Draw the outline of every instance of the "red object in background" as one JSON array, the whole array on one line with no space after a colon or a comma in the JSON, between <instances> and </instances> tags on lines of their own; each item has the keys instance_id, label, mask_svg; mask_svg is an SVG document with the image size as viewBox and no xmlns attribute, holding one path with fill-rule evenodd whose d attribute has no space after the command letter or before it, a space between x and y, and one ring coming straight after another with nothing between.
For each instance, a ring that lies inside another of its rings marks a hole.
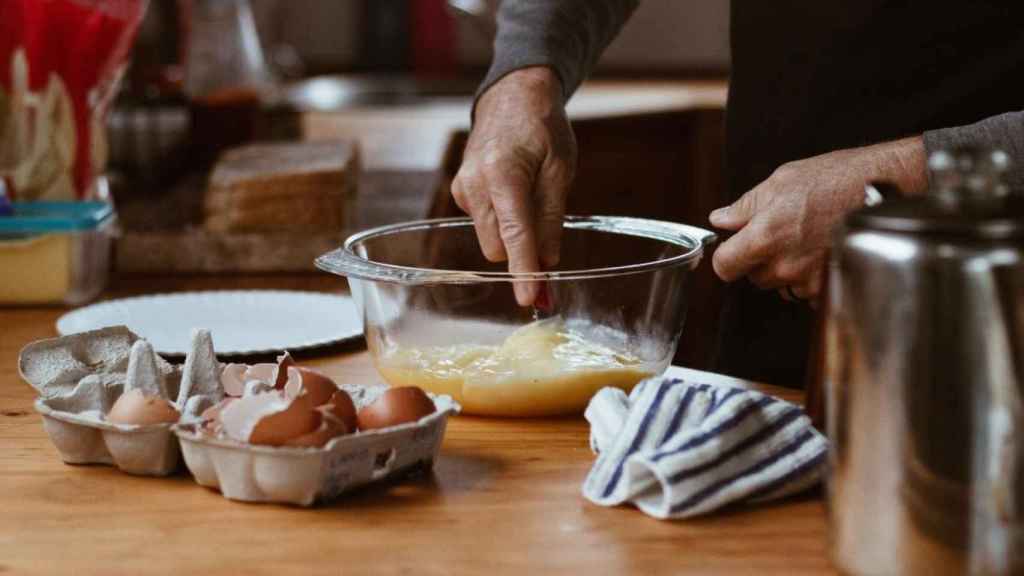
<instances>
[{"instance_id":1,"label":"red object in background","mask_svg":"<svg viewBox=\"0 0 1024 576\"><path fill-rule=\"evenodd\" d=\"M457 70L457 35L454 20L445 5L445 0L411 0L412 39L411 46L414 71L419 76L452 76Z\"/></svg>"},{"instance_id":2,"label":"red object in background","mask_svg":"<svg viewBox=\"0 0 1024 576\"><path fill-rule=\"evenodd\" d=\"M36 93L44 90L51 74L61 77L72 103L77 136L74 176L76 191L80 198L93 183L91 118L97 109L102 117L113 93L119 68L124 65L145 8L145 0L1 0L0 5L0 84L6 91L11 89L11 65L14 52L19 48L24 50L28 63L29 89Z\"/></svg>"},{"instance_id":3,"label":"red object in background","mask_svg":"<svg viewBox=\"0 0 1024 576\"><path fill-rule=\"evenodd\" d=\"M541 312L549 314L553 312L554 308L550 292L550 287L547 281L541 281L533 306Z\"/></svg>"}]
</instances>

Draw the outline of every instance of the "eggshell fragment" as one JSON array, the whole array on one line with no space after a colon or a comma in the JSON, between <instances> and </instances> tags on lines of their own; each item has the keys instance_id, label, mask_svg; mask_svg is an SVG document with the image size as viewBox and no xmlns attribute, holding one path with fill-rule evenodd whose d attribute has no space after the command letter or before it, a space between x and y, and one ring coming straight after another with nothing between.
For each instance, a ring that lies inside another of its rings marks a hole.
<instances>
[{"instance_id":1,"label":"eggshell fragment","mask_svg":"<svg viewBox=\"0 0 1024 576\"><path fill-rule=\"evenodd\" d=\"M308 368L298 367L289 367L288 372L288 379L284 389L286 394L294 396L304 391L310 395L313 406L319 406L327 403L338 389L334 381L321 373Z\"/></svg>"},{"instance_id":2,"label":"eggshell fragment","mask_svg":"<svg viewBox=\"0 0 1024 576\"><path fill-rule=\"evenodd\" d=\"M287 446L312 447L321 447L325 445L332 439L338 436L344 435L350 432L343 422L335 417L331 412L319 408L317 412L320 416L320 426L312 432L291 439L283 444Z\"/></svg>"},{"instance_id":3,"label":"eggshell fragment","mask_svg":"<svg viewBox=\"0 0 1024 576\"><path fill-rule=\"evenodd\" d=\"M336 417L343 422L349 432L354 432L357 428L357 413L355 405L350 395L344 390L339 389L331 396L330 400L321 408L328 410Z\"/></svg>"},{"instance_id":4,"label":"eggshell fragment","mask_svg":"<svg viewBox=\"0 0 1024 576\"><path fill-rule=\"evenodd\" d=\"M106 416L107 421L120 424L147 425L178 422L180 414L169 401L158 396L146 395L141 389L131 389L120 396Z\"/></svg>"},{"instance_id":5,"label":"eggshell fragment","mask_svg":"<svg viewBox=\"0 0 1024 576\"><path fill-rule=\"evenodd\" d=\"M230 363L223 367L220 375L220 379L225 395L235 397L240 397L244 394L245 384L247 381L246 374L251 368L243 364Z\"/></svg>"},{"instance_id":6,"label":"eggshell fragment","mask_svg":"<svg viewBox=\"0 0 1024 576\"><path fill-rule=\"evenodd\" d=\"M275 390L268 382L260 380L250 380L245 383L243 396L248 396L266 393Z\"/></svg>"},{"instance_id":7,"label":"eggshell fragment","mask_svg":"<svg viewBox=\"0 0 1024 576\"><path fill-rule=\"evenodd\" d=\"M320 418L306 394L290 397L276 391L236 399L221 411L220 415L223 432L229 437L239 441L269 445L281 445L290 439L314 431L320 424Z\"/></svg>"},{"instance_id":8,"label":"eggshell fragment","mask_svg":"<svg viewBox=\"0 0 1024 576\"><path fill-rule=\"evenodd\" d=\"M434 403L423 390L417 387L397 387L388 390L379 396L376 400L359 411L357 415L357 425L360 430L368 430L384 428L410 422L414 422L436 410Z\"/></svg>"},{"instance_id":9,"label":"eggshell fragment","mask_svg":"<svg viewBox=\"0 0 1024 576\"><path fill-rule=\"evenodd\" d=\"M273 383L275 376L275 372L277 368L277 364L271 363L258 363L247 367L245 371L243 380L247 382L253 380L257 380L269 383Z\"/></svg>"},{"instance_id":10,"label":"eggshell fragment","mask_svg":"<svg viewBox=\"0 0 1024 576\"><path fill-rule=\"evenodd\" d=\"M282 355L277 358L278 362L271 381L275 389L283 390L288 380L288 369L296 366L295 362L286 350Z\"/></svg>"}]
</instances>

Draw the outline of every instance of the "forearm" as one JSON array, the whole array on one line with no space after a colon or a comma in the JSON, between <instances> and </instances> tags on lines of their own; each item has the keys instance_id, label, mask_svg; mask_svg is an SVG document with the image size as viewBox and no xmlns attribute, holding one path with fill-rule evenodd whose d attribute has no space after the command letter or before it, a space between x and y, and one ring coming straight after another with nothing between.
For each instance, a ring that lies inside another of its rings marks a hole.
<instances>
[{"instance_id":1,"label":"forearm","mask_svg":"<svg viewBox=\"0 0 1024 576\"><path fill-rule=\"evenodd\" d=\"M928 154L938 150L950 150L961 147L968 146L998 149L1005 151L1011 159L1011 165L1009 171L1004 177L1008 185L1015 188L1024 187L1024 111L1006 113L988 118L974 124L924 132L924 145Z\"/></svg>"},{"instance_id":2,"label":"forearm","mask_svg":"<svg viewBox=\"0 0 1024 576\"><path fill-rule=\"evenodd\" d=\"M638 4L640 0L505 0L501 5L498 15L498 32L494 45L494 58L488 73L479 90L478 95L512 71L532 66L547 66L555 70L561 80L563 100L568 99L594 66L603 51L616 35Z\"/></svg>"}]
</instances>

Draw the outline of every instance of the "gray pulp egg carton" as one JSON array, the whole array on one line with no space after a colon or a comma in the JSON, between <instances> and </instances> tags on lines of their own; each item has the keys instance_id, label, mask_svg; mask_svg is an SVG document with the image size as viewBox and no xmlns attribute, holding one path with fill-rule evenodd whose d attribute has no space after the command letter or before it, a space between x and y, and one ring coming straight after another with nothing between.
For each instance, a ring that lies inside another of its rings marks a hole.
<instances>
[{"instance_id":1,"label":"gray pulp egg carton","mask_svg":"<svg viewBox=\"0 0 1024 576\"><path fill-rule=\"evenodd\" d=\"M178 436L186 464L198 484L220 491L227 499L251 502L270 502L309 506L318 501L330 500L351 489L400 474L418 466L431 467L440 449L449 415L460 411L460 406L448 396L430 395L437 410L417 421L383 429L355 433L334 438L321 448L259 446L202 433L197 423L178 424L172 428ZM342 384L341 388L348 392L358 410L374 401L387 388Z\"/></svg>"},{"instance_id":2,"label":"gray pulp egg carton","mask_svg":"<svg viewBox=\"0 0 1024 576\"><path fill-rule=\"evenodd\" d=\"M167 398L179 398L175 405L185 420L220 398L211 389L216 383L210 381L210 376L217 377L220 366L212 356L212 344L207 330L194 333L191 361L187 360L184 368L175 367L156 355L148 344L125 327L119 326L90 331L31 343L22 350L19 357L19 370L23 379L40 393L33 406L42 416L44 427L64 462L71 464L107 464L131 474L159 476L171 474L177 469L180 455L179 445L171 430L171 424L127 425L107 421L104 416L125 390L134 387L159 393ZM195 352L196 346L208 349L198 356Z\"/></svg>"}]
</instances>

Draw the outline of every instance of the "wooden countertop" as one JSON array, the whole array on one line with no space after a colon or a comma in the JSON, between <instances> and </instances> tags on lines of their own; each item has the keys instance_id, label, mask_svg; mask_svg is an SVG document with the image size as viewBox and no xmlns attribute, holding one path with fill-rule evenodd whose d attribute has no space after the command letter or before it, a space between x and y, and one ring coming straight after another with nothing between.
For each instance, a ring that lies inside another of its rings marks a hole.
<instances>
[{"instance_id":1,"label":"wooden countertop","mask_svg":"<svg viewBox=\"0 0 1024 576\"><path fill-rule=\"evenodd\" d=\"M835 573L828 560L824 502L814 495L769 505L740 508L690 521L669 522L652 519L629 507L606 509L583 500L580 485L593 459L587 443L588 427L582 418L535 420L495 420L466 417L453 418L434 474L351 493L330 505L311 509L235 503L195 484L186 472L170 478L131 477L108 467L63 465L31 406L35 392L17 376L16 360L20 347L32 340L55 336L54 323L62 308L0 309L0 574L298 574L321 573L364 574L810 574ZM263 287L338 290L337 280L323 276L277 276L273 277L153 277L121 279L108 296L172 290ZM332 349L302 355L300 360L343 380L378 381L364 349ZM744 383L798 402L794 391ZM739 382L712 374L692 372L694 380Z\"/></svg>"}]
</instances>

